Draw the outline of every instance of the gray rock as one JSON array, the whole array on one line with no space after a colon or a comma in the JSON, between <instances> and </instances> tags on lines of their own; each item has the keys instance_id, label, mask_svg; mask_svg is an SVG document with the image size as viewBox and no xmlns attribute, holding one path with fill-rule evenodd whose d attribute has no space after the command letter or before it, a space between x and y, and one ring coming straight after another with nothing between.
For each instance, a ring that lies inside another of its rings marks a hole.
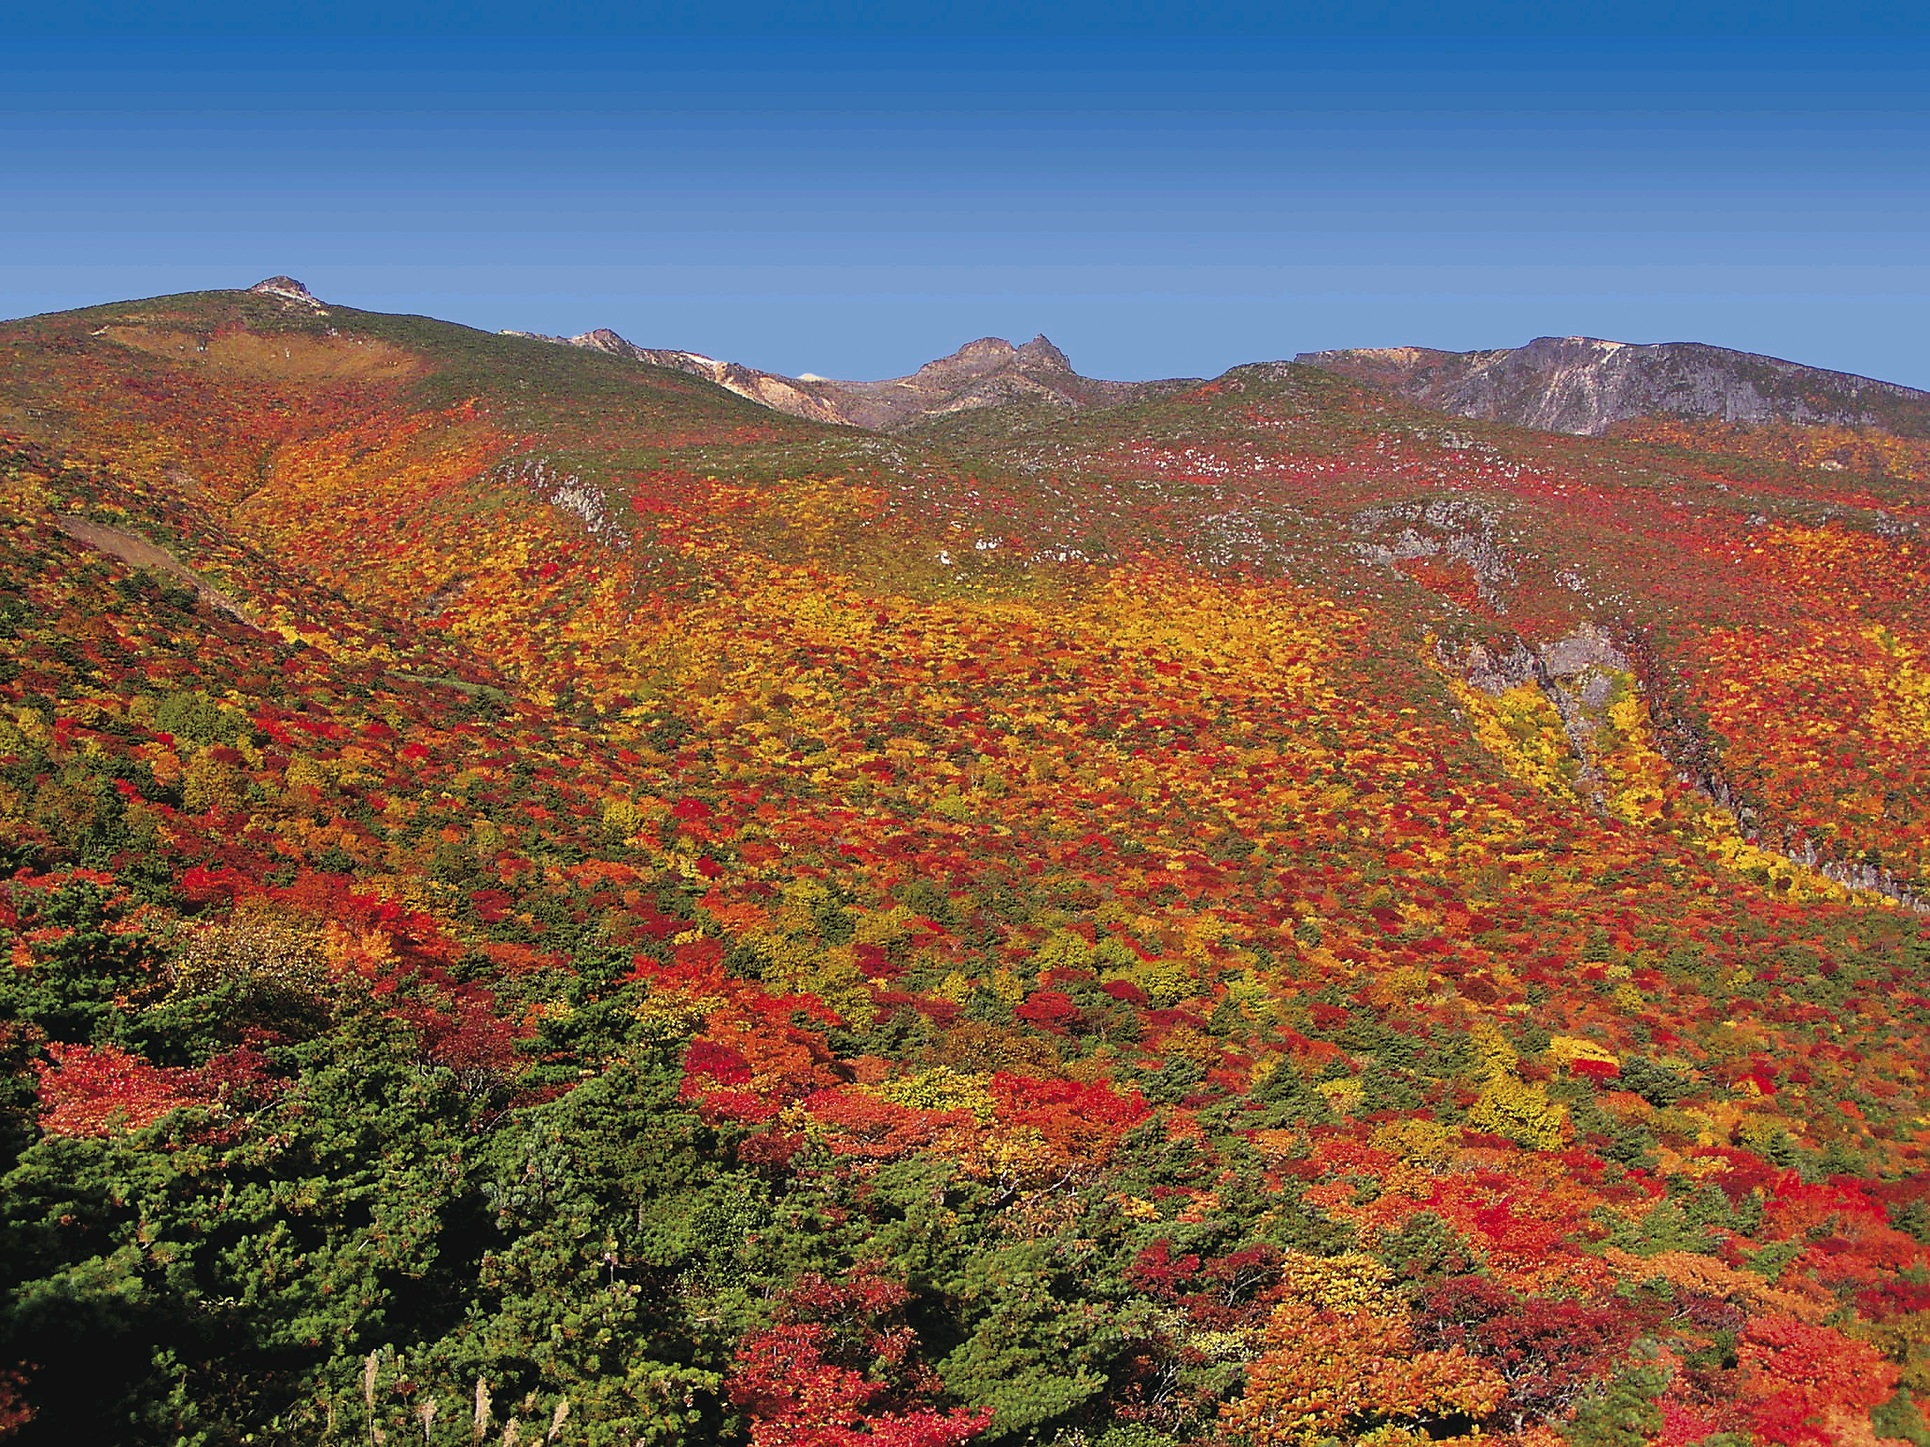
<instances>
[{"instance_id":1,"label":"gray rock","mask_svg":"<svg viewBox=\"0 0 1930 1447\"><path fill-rule=\"evenodd\" d=\"M1930 436L1930 393L1887 382L1698 343L1635 344L1581 337L1543 337L1520 348L1456 353L1415 347L1343 350L1301 354L1296 361L1362 381L1443 412L1559 432L1600 436L1619 422L1653 416L1746 423L1783 422L1879 427L1903 436Z\"/></svg>"}]
</instances>

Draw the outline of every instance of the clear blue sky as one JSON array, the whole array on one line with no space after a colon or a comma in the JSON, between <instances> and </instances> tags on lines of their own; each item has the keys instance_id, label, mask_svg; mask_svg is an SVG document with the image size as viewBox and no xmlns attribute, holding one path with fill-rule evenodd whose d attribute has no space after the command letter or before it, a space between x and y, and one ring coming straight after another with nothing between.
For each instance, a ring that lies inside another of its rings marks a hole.
<instances>
[{"instance_id":1,"label":"clear blue sky","mask_svg":"<svg viewBox=\"0 0 1930 1447\"><path fill-rule=\"evenodd\" d=\"M1342 345L1503 346L1546 333L1705 340L1930 386L1930 25L1921 5L1422 4L1003 4L610 5L199 5L79 0L58 8L0 7L0 316L290 274L350 305L555 333L608 325L643 343L691 348L779 370L859 377L897 374L976 335L1049 333L1087 373L1125 377L1215 373L1238 362Z\"/></svg>"}]
</instances>

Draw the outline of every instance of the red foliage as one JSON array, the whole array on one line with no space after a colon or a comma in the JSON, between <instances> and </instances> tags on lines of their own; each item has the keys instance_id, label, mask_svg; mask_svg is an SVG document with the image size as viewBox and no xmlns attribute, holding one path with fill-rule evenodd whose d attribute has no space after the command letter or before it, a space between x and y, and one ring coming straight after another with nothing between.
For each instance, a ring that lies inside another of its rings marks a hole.
<instances>
[{"instance_id":1,"label":"red foliage","mask_svg":"<svg viewBox=\"0 0 1930 1447\"><path fill-rule=\"evenodd\" d=\"M427 1058L454 1071L472 1085L506 1077L516 1060L517 1026L495 1015L491 1000L479 992L465 991L446 1007L414 1002L391 1012L418 1030Z\"/></svg>"},{"instance_id":2,"label":"red foliage","mask_svg":"<svg viewBox=\"0 0 1930 1447\"><path fill-rule=\"evenodd\" d=\"M1719 1430L1719 1424L1709 1415L1678 1403L1664 1401L1660 1406L1663 1421L1662 1428L1654 1440L1653 1447L1687 1447Z\"/></svg>"},{"instance_id":3,"label":"red foliage","mask_svg":"<svg viewBox=\"0 0 1930 1447\"><path fill-rule=\"evenodd\" d=\"M1850 1339L1829 1328L1786 1316L1754 1316L1746 1323L1737 1346L1737 1357L1745 1372L1751 1426L1764 1442L1790 1445L1831 1442L1826 1419L1832 1411L1866 1412L1893 1396L1901 1372L1868 1344Z\"/></svg>"},{"instance_id":4,"label":"red foliage","mask_svg":"<svg viewBox=\"0 0 1930 1447\"><path fill-rule=\"evenodd\" d=\"M687 1082L699 1077L707 1078L725 1086L747 1085L751 1078L750 1064L742 1054L728 1046L702 1039L691 1041L685 1053L684 1071Z\"/></svg>"},{"instance_id":5,"label":"red foliage","mask_svg":"<svg viewBox=\"0 0 1930 1447\"><path fill-rule=\"evenodd\" d=\"M990 1083L998 1118L1004 1124L1035 1127L1049 1144L1082 1161L1104 1161L1117 1137L1145 1118L1149 1110L1137 1091L1122 1096L1107 1084L1038 1079L999 1071Z\"/></svg>"},{"instance_id":6,"label":"red foliage","mask_svg":"<svg viewBox=\"0 0 1930 1447\"><path fill-rule=\"evenodd\" d=\"M1419 1313L1419 1336L1427 1344L1443 1349L1459 1346L1489 1361L1508 1383L1510 1400L1520 1409L1537 1414L1558 1412L1609 1371L1628 1350L1641 1323L1633 1313L1615 1306L1589 1305L1569 1298L1523 1297L1488 1277L1462 1276L1445 1281L1424 1296Z\"/></svg>"},{"instance_id":7,"label":"red foliage","mask_svg":"<svg viewBox=\"0 0 1930 1447\"><path fill-rule=\"evenodd\" d=\"M1051 1033L1064 1034L1081 1020L1081 1012L1071 997L1058 990L1041 990L1033 993L1013 1011L1017 1017Z\"/></svg>"},{"instance_id":8,"label":"red foliage","mask_svg":"<svg viewBox=\"0 0 1930 1447\"><path fill-rule=\"evenodd\" d=\"M930 1143L949 1120L971 1121L969 1114L950 1115L921 1111L862 1093L823 1089L807 1097L803 1104L813 1117L828 1129L833 1153L879 1159L897 1158Z\"/></svg>"},{"instance_id":9,"label":"red foliage","mask_svg":"<svg viewBox=\"0 0 1930 1447\"><path fill-rule=\"evenodd\" d=\"M39 1064L40 1126L47 1134L73 1136L104 1136L145 1127L177 1108L209 1104L217 1093L196 1070L156 1067L114 1046L55 1045L47 1046L48 1061Z\"/></svg>"},{"instance_id":10,"label":"red foliage","mask_svg":"<svg viewBox=\"0 0 1930 1447\"><path fill-rule=\"evenodd\" d=\"M914 1332L894 1318L909 1298L904 1288L861 1268L845 1281L833 1282L811 1273L798 1280L779 1303L777 1321L767 1329L751 1333L740 1343L726 1387L730 1400L750 1418L752 1447L957 1447L981 1433L992 1419L990 1411L939 1411L923 1400L938 1384L928 1373L905 1369L917 1340ZM887 1369L889 1377L873 1375L878 1366Z\"/></svg>"},{"instance_id":11,"label":"red foliage","mask_svg":"<svg viewBox=\"0 0 1930 1447\"><path fill-rule=\"evenodd\" d=\"M34 1409L27 1396L28 1374L23 1370L0 1370L0 1440L16 1434L33 1419Z\"/></svg>"}]
</instances>

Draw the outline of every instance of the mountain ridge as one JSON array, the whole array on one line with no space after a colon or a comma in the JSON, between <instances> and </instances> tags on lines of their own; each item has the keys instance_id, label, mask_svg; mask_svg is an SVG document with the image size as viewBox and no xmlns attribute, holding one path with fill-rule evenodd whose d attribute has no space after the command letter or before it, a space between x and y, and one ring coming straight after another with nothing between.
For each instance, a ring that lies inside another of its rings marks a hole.
<instances>
[{"instance_id":1,"label":"mountain ridge","mask_svg":"<svg viewBox=\"0 0 1930 1447\"><path fill-rule=\"evenodd\" d=\"M1295 354L1290 364L1327 371L1442 413L1573 435L1596 436L1648 421L1752 427L1825 425L1878 431L1909 440L1930 440L1930 390L1701 342L1635 343L1585 336L1543 336L1517 347L1460 351L1414 346L1333 349ZM686 349L644 346L607 327L566 337L506 328L500 335L586 350L704 379L774 411L812 421L876 432L898 432L956 414L1026 402L1068 412L1158 398L1196 387L1205 379L1185 377L1131 382L1085 377L1043 333L1020 345L992 335L974 339L902 376L871 381L782 374ZM300 281L275 275L246 291L322 316L327 309ZM1290 363L1258 361L1234 366L1226 375Z\"/></svg>"},{"instance_id":2,"label":"mountain ridge","mask_svg":"<svg viewBox=\"0 0 1930 1447\"><path fill-rule=\"evenodd\" d=\"M1930 392L1876 379L1697 342L1640 344L1585 337L1540 337L1518 348L1457 352L1418 347L1344 349L1298 354L1296 362L1341 374L1433 408L1458 415L1581 435L1601 436L1619 424L1653 416L1747 424L1782 423L1878 427L1901 436L1930 436Z\"/></svg>"},{"instance_id":3,"label":"mountain ridge","mask_svg":"<svg viewBox=\"0 0 1930 1447\"><path fill-rule=\"evenodd\" d=\"M808 374L791 377L685 350L644 347L605 327L566 338L519 331L507 334L593 350L703 377L773 409L809 419L879 431L897 431L934 416L1021 401L1040 401L1070 409L1129 401L1193 385L1199 378L1125 383L1085 377L1075 371L1065 353L1042 334L1019 346L997 336L975 339L901 377L872 381L839 380Z\"/></svg>"}]
</instances>

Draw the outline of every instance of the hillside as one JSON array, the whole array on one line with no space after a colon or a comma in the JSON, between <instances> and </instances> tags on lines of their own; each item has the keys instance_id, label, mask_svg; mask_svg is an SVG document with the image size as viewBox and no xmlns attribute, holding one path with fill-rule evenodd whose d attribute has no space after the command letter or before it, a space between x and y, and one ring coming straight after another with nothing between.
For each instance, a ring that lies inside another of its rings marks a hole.
<instances>
[{"instance_id":1,"label":"hillside","mask_svg":"<svg viewBox=\"0 0 1930 1447\"><path fill-rule=\"evenodd\" d=\"M1321 368L1269 363L1152 394L1013 401L889 419L889 435L772 411L687 368L336 306L284 287L134 301L1 325L0 844L8 852L0 1426L26 1441L861 1443L1256 1444L1859 1443L1930 1438L1912 1397L1930 1388L1930 1177L1925 1178L1930 874L1930 496L1899 469L1720 449L1689 433L1591 438L1450 417Z\"/></svg>"}]
</instances>

